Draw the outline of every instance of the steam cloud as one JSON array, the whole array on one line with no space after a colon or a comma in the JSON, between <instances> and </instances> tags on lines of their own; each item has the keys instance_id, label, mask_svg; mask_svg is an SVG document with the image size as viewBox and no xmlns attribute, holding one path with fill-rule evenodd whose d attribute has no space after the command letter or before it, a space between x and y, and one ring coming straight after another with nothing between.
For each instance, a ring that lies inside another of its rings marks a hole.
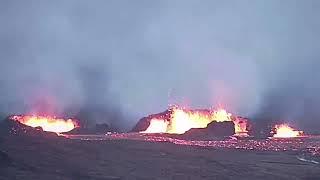
<instances>
[{"instance_id":1,"label":"steam cloud","mask_svg":"<svg viewBox=\"0 0 320 180\"><path fill-rule=\"evenodd\" d=\"M222 104L235 113L263 120L291 120L308 129L320 124L317 108L320 104L319 93L319 39L320 25L318 21L320 6L319 1L243 1L239 2L211 1L127 1L39 1L0 1L0 56L1 60L0 73L0 110L5 114L33 111L43 111L43 107L49 112L63 114L83 114L99 122L115 123L119 126L132 126L140 116L164 110L170 102L192 107L208 107Z\"/></svg>"}]
</instances>

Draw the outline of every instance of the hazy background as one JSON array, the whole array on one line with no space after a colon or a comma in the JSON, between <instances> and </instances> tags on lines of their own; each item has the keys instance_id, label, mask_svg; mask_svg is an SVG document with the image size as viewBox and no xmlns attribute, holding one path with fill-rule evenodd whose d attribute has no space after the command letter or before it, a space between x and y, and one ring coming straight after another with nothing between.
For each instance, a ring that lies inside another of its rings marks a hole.
<instances>
[{"instance_id":1,"label":"hazy background","mask_svg":"<svg viewBox=\"0 0 320 180\"><path fill-rule=\"evenodd\" d=\"M185 106L198 108L222 105L232 112L245 116L253 117L256 121L269 122L276 120L285 120L304 128L315 130L320 129L320 114L318 108L320 104L320 59L320 1L314 0L224 1L205 0L199 1L180 0L175 1L123 0L69 0L59 1L31 0L27 1L17 0L1 0L0 8L0 110L3 114L43 112L62 115L82 115L91 121L112 123L123 128L130 128L141 116L162 111L170 104L181 104Z\"/></svg>"}]
</instances>

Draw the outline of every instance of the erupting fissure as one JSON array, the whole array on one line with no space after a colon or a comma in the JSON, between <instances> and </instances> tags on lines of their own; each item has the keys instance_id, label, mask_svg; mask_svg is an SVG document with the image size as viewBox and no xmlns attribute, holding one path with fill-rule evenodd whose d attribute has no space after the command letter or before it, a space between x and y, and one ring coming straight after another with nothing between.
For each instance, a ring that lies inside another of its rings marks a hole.
<instances>
[{"instance_id":1,"label":"erupting fissure","mask_svg":"<svg viewBox=\"0 0 320 180\"><path fill-rule=\"evenodd\" d=\"M247 133L247 126L246 121L242 121L237 118L232 116L232 114L223 109L220 109L206 112L200 111L196 111L188 110L177 108L173 108L169 119L162 119L154 118L150 120L150 126L145 130L140 133L161 133L180 134L184 133L192 128L206 128L210 122L218 122L233 121L235 125L235 130L236 134L241 133Z\"/></svg>"},{"instance_id":2,"label":"erupting fissure","mask_svg":"<svg viewBox=\"0 0 320 180\"><path fill-rule=\"evenodd\" d=\"M287 124L279 124L281 125L277 125L274 127L275 135L274 133L273 137L280 138L287 138L298 137L302 135L303 133L303 131L299 131L295 130Z\"/></svg>"},{"instance_id":3,"label":"erupting fissure","mask_svg":"<svg viewBox=\"0 0 320 180\"><path fill-rule=\"evenodd\" d=\"M70 119L61 119L52 117L44 116L24 115L14 115L16 116L11 116L10 119L17 121L25 125L32 127L40 127L45 131L51 132L60 133L68 132L77 127L78 127L78 124L76 120Z\"/></svg>"}]
</instances>

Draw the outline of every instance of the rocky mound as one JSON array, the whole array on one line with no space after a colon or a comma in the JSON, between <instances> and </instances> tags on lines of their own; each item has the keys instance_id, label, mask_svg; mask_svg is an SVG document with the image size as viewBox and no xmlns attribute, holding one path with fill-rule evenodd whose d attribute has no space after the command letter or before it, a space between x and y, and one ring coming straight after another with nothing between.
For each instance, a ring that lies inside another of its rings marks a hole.
<instances>
[{"instance_id":1,"label":"rocky mound","mask_svg":"<svg viewBox=\"0 0 320 180\"><path fill-rule=\"evenodd\" d=\"M131 132L137 132L144 131L149 127L150 123L151 120L155 118L158 119L164 119L169 121L171 116L171 110L167 110L165 111L157 114L153 114L146 117L141 118L136 125L132 130Z\"/></svg>"},{"instance_id":2,"label":"rocky mound","mask_svg":"<svg viewBox=\"0 0 320 180\"><path fill-rule=\"evenodd\" d=\"M57 136L57 134L55 133L42 131L44 130L40 127L32 128L34 127L27 126L17 121L13 120L9 117L6 118L0 122L0 136L7 135L15 135L34 136Z\"/></svg>"},{"instance_id":3,"label":"rocky mound","mask_svg":"<svg viewBox=\"0 0 320 180\"><path fill-rule=\"evenodd\" d=\"M181 137L191 139L211 139L215 137L222 137L231 136L235 134L235 131L234 124L232 121L229 121L225 122L210 122L206 128L195 128L191 129L183 134Z\"/></svg>"},{"instance_id":4,"label":"rocky mound","mask_svg":"<svg viewBox=\"0 0 320 180\"><path fill-rule=\"evenodd\" d=\"M206 131L202 133L207 135L209 131L213 136L212 132L215 131L214 133L218 136L224 136L233 135L235 132L235 122L237 125L237 133L247 133L251 133L248 131L251 131L252 127L249 119L247 118L242 117L238 116L231 116L232 121L221 123L210 123L207 128L198 128L198 130L194 129L190 130L189 134L193 133L197 134L199 132L193 132L196 131ZM146 117L141 118L131 132L137 132L144 131L149 127L151 119L160 119L170 121L171 116L173 112L173 109L169 109L165 111L160 113L150 115ZM193 110L187 110L187 112L192 112L206 115L211 113L212 112L208 109L197 109ZM243 132L240 130L244 130Z\"/></svg>"}]
</instances>

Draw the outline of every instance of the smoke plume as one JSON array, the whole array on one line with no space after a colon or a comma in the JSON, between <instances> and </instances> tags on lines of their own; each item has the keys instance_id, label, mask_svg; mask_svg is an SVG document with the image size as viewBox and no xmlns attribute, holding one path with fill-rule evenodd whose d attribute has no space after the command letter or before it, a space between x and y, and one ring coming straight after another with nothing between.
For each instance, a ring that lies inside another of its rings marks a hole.
<instances>
[{"instance_id":1,"label":"smoke plume","mask_svg":"<svg viewBox=\"0 0 320 180\"><path fill-rule=\"evenodd\" d=\"M318 1L273 0L265 2L259 1L162 1L154 2L141 0L135 1L80 1L76 0L62 1L33 0L29 1L8 1L0 1L0 56L1 60L0 73L0 109L4 114L34 112L78 115L96 122L113 123L123 127L133 126L140 116L161 111L171 104L180 104L195 108L217 106L224 106L233 113L253 117L258 121L269 123L280 120L289 120L306 128L311 128L319 125L317 108L320 104L318 92L319 46L320 25L318 21L320 5Z\"/></svg>"}]
</instances>

